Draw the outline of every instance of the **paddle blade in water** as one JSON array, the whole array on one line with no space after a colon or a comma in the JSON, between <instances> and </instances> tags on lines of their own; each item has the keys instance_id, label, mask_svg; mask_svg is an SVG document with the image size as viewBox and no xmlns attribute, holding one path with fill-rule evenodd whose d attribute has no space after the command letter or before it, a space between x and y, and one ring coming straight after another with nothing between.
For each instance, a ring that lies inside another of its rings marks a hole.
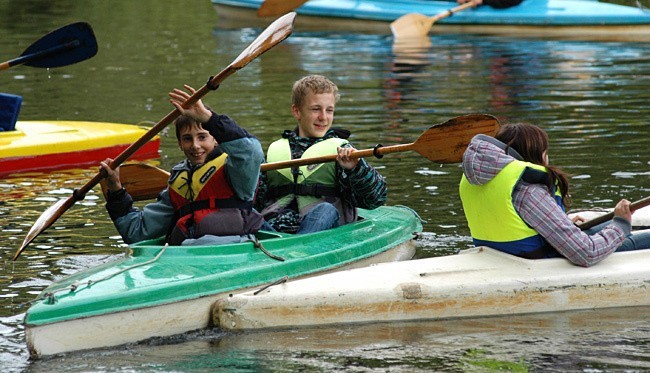
<instances>
[{"instance_id":1,"label":"paddle blade in water","mask_svg":"<svg viewBox=\"0 0 650 373\"><path fill-rule=\"evenodd\" d=\"M390 23L390 28L392 33L396 39L407 38L415 38L427 36L434 23L442 19L450 16L460 11L473 7L478 6L477 0L473 0L453 8L440 13L431 17L416 13L407 14Z\"/></svg>"},{"instance_id":2,"label":"paddle blade in water","mask_svg":"<svg viewBox=\"0 0 650 373\"><path fill-rule=\"evenodd\" d=\"M390 24L390 29L395 38L412 38L426 36L429 32L433 23L433 18L417 13L411 13L400 17Z\"/></svg>"},{"instance_id":3,"label":"paddle blade in water","mask_svg":"<svg viewBox=\"0 0 650 373\"><path fill-rule=\"evenodd\" d=\"M500 124L496 117L486 114L470 114L453 118L443 123L434 125L422 134L413 145L413 149L423 156L433 162L440 163L457 163L462 161L462 157L469 143L473 137L479 134L483 134L494 136L499 128Z\"/></svg>"}]
</instances>

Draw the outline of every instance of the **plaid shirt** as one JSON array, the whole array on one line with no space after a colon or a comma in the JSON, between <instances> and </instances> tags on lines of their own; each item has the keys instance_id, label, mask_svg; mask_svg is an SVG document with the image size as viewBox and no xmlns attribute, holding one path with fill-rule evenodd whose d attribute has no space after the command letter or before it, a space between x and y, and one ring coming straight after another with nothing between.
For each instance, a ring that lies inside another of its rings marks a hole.
<instances>
[{"instance_id":1,"label":"plaid shirt","mask_svg":"<svg viewBox=\"0 0 650 373\"><path fill-rule=\"evenodd\" d=\"M522 219L562 255L576 265L587 267L596 264L613 252L619 247L631 230L631 224L624 219L615 217L613 222L594 235L588 235L575 225L558 204L553 196L545 185L527 183L520 180L513 191L513 204L516 211ZM478 135L471 142L464 156L463 163L463 171L471 184L484 184L489 181L509 163L517 158L521 160L521 156L511 149L507 155L504 151L507 146L495 139L484 135Z\"/></svg>"}]
</instances>

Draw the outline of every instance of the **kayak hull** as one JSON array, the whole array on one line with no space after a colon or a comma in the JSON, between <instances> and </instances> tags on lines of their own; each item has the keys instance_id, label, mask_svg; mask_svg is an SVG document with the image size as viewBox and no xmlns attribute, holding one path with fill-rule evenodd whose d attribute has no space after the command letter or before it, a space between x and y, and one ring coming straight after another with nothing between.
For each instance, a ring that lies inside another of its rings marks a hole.
<instances>
[{"instance_id":1,"label":"kayak hull","mask_svg":"<svg viewBox=\"0 0 650 373\"><path fill-rule=\"evenodd\" d=\"M414 235L422 229L419 219L410 209L397 207L382 207L372 211L359 211L364 220L328 231L298 236L264 232L260 241L265 251L284 260L274 259L250 242L218 246L163 247L144 242L131 247L131 255L81 272L58 281L44 290L27 312L24 321L28 348L33 358L74 351L115 346L156 337L164 337L209 327L213 303L218 299L247 290L259 288L281 279L294 279L381 262L410 259L415 251Z\"/></svg>"},{"instance_id":2,"label":"kayak hull","mask_svg":"<svg viewBox=\"0 0 650 373\"><path fill-rule=\"evenodd\" d=\"M145 134L149 129L134 125L98 122L70 121L18 121L15 131L0 132L0 176L20 172L27 172L80 167L94 165L107 158L114 158ZM143 160L157 158L160 145L160 138L156 136L135 153L130 159Z\"/></svg>"},{"instance_id":3,"label":"kayak hull","mask_svg":"<svg viewBox=\"0 0 650 373\"><path fill-rule=\"evenodd\" d=\"M478 247L455 255L415 260L398 263L383 263L375 266L330 274L271 287L256 295L248 292L219 300L215 305L214 324L222 328L233 330L392 321L433 320L523 314L620 307L650 306L650 271L647 265L650 261L650 250L615 253L595 266L588 268L577 267L563 258L538 260L521 259L486 247Z\"/></svg>"},{"instance_id":4,"label":"kayak hull","mask_svg":"<svg viewBox=\"0 0 650 373\"><path fill-rule=\"evenodd\" d=\"M517 6L505 9L496 9L486 6L465 10L437 21L432 29L432 33L461 33L577 39L583 40L646 41L650 40L650 13L638 8L588 0L536 0L524 2ZM402 1L374 0L359 1L345 0L309 0L297 9L296 30L343 30L359 32L390 34L389 24L398 18L410 13L418 13L427 16L433 16L444 12L458 4L447 1L413 0ZM220 26L225 27L238 27L242 21L261 25L269 23L269 19L258 18L255 13L264 0L211 0L220 16Z\"/></svg>"}]
</instances>

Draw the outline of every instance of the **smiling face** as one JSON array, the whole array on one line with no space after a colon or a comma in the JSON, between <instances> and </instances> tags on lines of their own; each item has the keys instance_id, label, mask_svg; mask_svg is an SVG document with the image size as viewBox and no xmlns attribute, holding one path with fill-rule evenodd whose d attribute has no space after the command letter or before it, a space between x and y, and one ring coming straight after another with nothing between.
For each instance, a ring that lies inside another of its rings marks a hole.
<instances>
[{"instance_id":1,"label":"smiling face","mask_svg":"<svg viewBox=\"0 0 650 373\"><path fill-rule=\"evenodd\" d=\"M181 149L192 165L200 165L205 163L207 156L215 149L218 144L216 140L208 131L204 129L198 124L192 122L192 124L184 126L180 129L178 142Z\"/></svg>"},{"instance_id":2,"label":"smiling face","mask_svg":"<svg viewBox=\"0 0 650 373\"><path fill-rule=\"evenodd\" d=\"M333 93L315 93L311 90L305 96L300 106L292 105L292 113L298 122L299 136L301 137L318 138L323 137L330 128L334 118L334 113L336 101L336 95Z\"/></svg>"}]
</instances>

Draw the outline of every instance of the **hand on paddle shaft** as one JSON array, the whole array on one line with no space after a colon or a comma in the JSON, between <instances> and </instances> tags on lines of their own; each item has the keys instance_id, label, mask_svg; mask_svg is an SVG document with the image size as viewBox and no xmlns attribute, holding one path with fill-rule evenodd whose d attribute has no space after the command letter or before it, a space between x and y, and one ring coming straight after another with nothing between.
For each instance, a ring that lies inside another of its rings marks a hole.
<instances>
[{"instance_id":1,"label":"hand on paddle shaft","mask_svg":"<svg viewBox=\"0 0 650 373\"><path fill-rule=\"evenodd\" d=\"M650 205L650 197L647 197L640 200L630 203L626 200L622 200L616 205L615 210L611 212L585 222L573 221L583 230L585 230L593 227L597 225L611 220L616 216L620 216L631 222L631 214L635 211L642 208Z\"/></svg>"},{"instance_id":2,"label":"hand on paddle shaft","mask_svg":"<svg viewBox=\"0 0 650 373\"><path fill-rule=\"evenodd\" d=\"M20 57L1 63L0 64L0 71L21 64L28 66L44 68L51 68L64 66L76 63L93 57L97 52L98 48L94 33L90 25L83 22L78 22L62 27L47 34L27 48Z\"/></svg>"},{"instance_id":3,"label":"hand on paddle shaft","mask_svg":"<svg viewBox=\"0 0 650 373\"><path fill-rule=\"evenodd\" d=\"M210 78L208 82L191 96L185 103L186 107L199 100L211 90L216 90L225 79L247 65L247 64L285 39L292 33L296 14L291 13L279 18L269 26L229 65L217 75ZM99 172L95 177L74 192L72 196L61 200L49 208L39 217L26 236L21 246L16 252L13 258L14 261L33 239L50 226L78 200L83 199L87 193L105 177L104 172ZM180 115L180 111L176 108L162 119L133 144L117 156L110 165L113 170L125 161L152 138Z\"/></svg>"},{"instance_id":4,"label":"hand on paddle shaft","mask_svg":"<svg viewBox=\"0 0 650 373\"><path fill-rule=\"evenodd\" d=\"M457 163L462 161L462 156L471 139L478 134L495 135L500 125L495 117L485 114L472 114L455 117L443 123L434 125L421 134L414 143L385 146L379 145L373 149L355 150L348 148L344 148L343 154L333 154L324 156L289 160L262 164L261 172L284 168L337 161L337 157L342 157L344 162L349 162L348 166L356 165L355 159L374 156L380 158L387 154L413 150L433 162L442 164L447 163ZM129 164L123 166L120 173L121 183L135 201L155 198L159 192L166 188L169 175L167 171L143 164ZM102 181L102 187L105 197L107 188L106 182Z\"/></svg>"}]
</instances>

